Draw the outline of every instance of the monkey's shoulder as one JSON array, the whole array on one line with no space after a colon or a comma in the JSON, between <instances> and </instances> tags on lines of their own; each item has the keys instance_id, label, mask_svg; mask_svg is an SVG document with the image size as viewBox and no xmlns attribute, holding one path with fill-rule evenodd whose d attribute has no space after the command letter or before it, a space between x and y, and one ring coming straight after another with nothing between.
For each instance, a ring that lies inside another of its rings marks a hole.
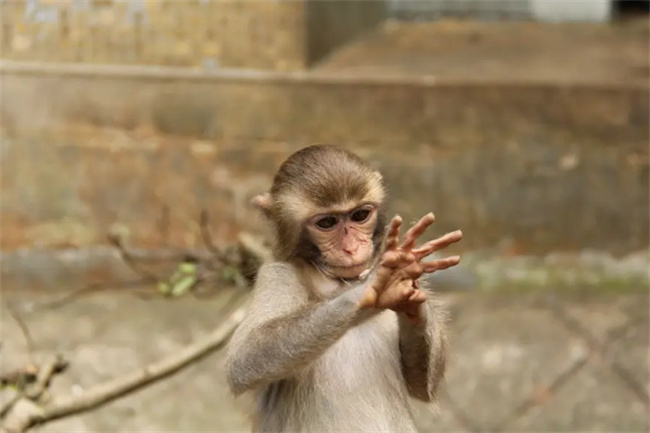
<instances>
[{"instance_id":1,"label":"monkey's shoulder","mask_svg":"<svg viewBox=\"0 0 650 433\"><path fill-rule=\"evenodd\" d=\"M278 283L287 284L295 287L297 284L301 284L303 279L301 269L289 262L283 261L269 261L262 264L257 271L256 281L256 285L267 284L276 284Z\"/></svg>"},{"instance_id":2,"label":"monkey's shoulder","mask_svg":"<svg viewBox=\"0 0 650 433\"><path fill-rule=\"evenodd\" d=\"M286 261L270 261L265 263L259 268L256 285L272 285L276 287L281 286L299 288L306 292L309 297L324 300L337 295L343 292L345 288L341 281L329 278L311 267L300 263L294 263Z\"/></svg>"},{"instance_id":3,"label":"monkey's shoulder","mask_svg":"<svg viewBox=\"0 0 650 433\"><path fill-rule=\"evenodd\" d=\"M258 275L263 275L269 273L297 273L297 267L293 264L291 262L278 260L269 260L262 263L258 270Z\"/></svg>"}]
</instances>

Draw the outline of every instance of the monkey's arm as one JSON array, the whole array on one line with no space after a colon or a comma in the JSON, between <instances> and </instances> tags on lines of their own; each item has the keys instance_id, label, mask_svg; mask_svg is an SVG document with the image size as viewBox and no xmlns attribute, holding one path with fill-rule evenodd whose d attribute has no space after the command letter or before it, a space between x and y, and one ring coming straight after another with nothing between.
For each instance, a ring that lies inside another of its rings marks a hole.
<instances>
[{"instance_id":1,"label":"monkey's arm","mask_svg":"<svg viewBox=\"0 0 650 433\"><path fill-rule=\"evenodd\" d=\"M417 325L411 324L403 314L398 314L401 358L403 375L406 382L410 395L424 401L434 401L439 384L444 376L446 366L447 346L445 323L445 311L441 303L433 297L433 293L429 292L427 300L420 308L422 322Z\"/></svg>"},{"instance_id":2,"label":"monkey's arm","mask_svg":"<svg viewBox=\"0 0 650 433\"><path fill-rule=\"evenodd\" d=\"M226 363L228 382L235 395L259 386L292 376L318 358L348 330L366 316L373 314L373 310L362 310L359 306L363 293L363 287L352 289L333 299L312 305L307 299L307 294L296 274L289 265L279 264L270 264L262 267L259 272L252 302L248 316L235 332L229 345Z\"/></svg>"}]
</instances>

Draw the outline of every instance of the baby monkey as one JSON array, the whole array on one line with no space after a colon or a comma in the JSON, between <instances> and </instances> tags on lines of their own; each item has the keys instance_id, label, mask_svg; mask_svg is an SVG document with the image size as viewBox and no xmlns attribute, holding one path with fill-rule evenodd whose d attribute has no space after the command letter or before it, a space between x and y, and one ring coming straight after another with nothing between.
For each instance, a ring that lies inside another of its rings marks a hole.
<instances>
[{"instance_id":1,"label":"baby monkey","mask_svg":"<svg viewBox=\"0 0 650 433\"><path fill-rule=\"evenodd\" d=\"M399 239L402 220L398 215L385 224L385 190L381 175L354 154L338 146L315 144L292 154L281 166L274 179L271 191L253 199L275 228L274 260L263 264L258 272L247 317L237 329L228 346L226 365L229 384L235 396L249 390L255 392L254 432L417 432L409 406L409 397L432 402L446 367L445 310L432 291L418 280L422 275L455 266L461 260L458 256L424 262L427 256L460 240L463 234L458 230L416 247L418 239L434 221L433 213L426 215L408 230L401 245Z\"/></svg>"}]
</instances>

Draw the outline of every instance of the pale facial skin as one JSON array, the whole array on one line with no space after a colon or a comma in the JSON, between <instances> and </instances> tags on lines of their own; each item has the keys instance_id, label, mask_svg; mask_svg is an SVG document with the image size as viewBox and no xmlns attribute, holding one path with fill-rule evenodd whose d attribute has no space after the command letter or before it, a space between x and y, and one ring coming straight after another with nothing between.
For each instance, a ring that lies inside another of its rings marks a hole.
<instances>
[{"instance_id":1,"label":"pale facial skin","mask_svg":"<svg viewBox=\"0 0 650 433\"><path fill-rule=\"evenodd\" d=\"M415 248L417 240L435 220L434 214L430 213L423 217L407 231L403 243L399 246L399 234L402 218L396 215L390 224L386 240L386 246L377 273L375 281L370 285L360 307L388 309L403 313L416 325L419 320L419 307L426 299L425 293L418 288L418 279L425 273L431 273L457 265L461 261L459 256L423 262L424 258L433 253L461 240L463 235L460 230L449 233ZM375 206L365 205L339 214L319 215L310 219L307 227L312 238L319 246L326 262L332 273L341 278L356 278L369 267L373 254L372 234L375 227L377 215Z\"/></svg>"},{"instance_id":2,"label":"pale facial skin","mask_svg":"<svg viewBox=\"0 0 650 433\"><path fill-rule=\"evenodd\" d=\"M377 218L377 208L372 205L362 205L349 211L333 214L319 215L309 219L307 228L313 241L317 244L330 271L336 276L342 278L356 278L369 266L373 255L373 248L372 237Z\"/></svg>"}]
</instances>

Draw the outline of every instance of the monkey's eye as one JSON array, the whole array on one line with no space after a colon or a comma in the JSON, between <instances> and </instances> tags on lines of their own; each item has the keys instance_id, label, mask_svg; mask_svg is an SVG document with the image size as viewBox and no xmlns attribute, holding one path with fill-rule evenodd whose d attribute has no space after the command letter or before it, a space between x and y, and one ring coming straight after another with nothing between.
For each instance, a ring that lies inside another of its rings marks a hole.
<instances>
[{"instance_id":1,"label":"monkey's eye","mask_svg":"<svg viewBox=\"0 0 650 433\"><path fill-rule=\"evenodd\" d=\"M371 213L371 209L361 209L354 211L351 216L351 220L355 222L359 223L363 222L367 220Z\"/></svg>"},{"instance_id":2,"label":"monkey's eye","mask_svg":"<svg viewBox=\"0 0 650 433\"><path fill-rule=\"evenodd\" d=\"M338 218L333 216L326 216L316 221L315 225L319 228L325 230L327 230L333 228L338 222Z\"/></svg>"}]
</instances>

